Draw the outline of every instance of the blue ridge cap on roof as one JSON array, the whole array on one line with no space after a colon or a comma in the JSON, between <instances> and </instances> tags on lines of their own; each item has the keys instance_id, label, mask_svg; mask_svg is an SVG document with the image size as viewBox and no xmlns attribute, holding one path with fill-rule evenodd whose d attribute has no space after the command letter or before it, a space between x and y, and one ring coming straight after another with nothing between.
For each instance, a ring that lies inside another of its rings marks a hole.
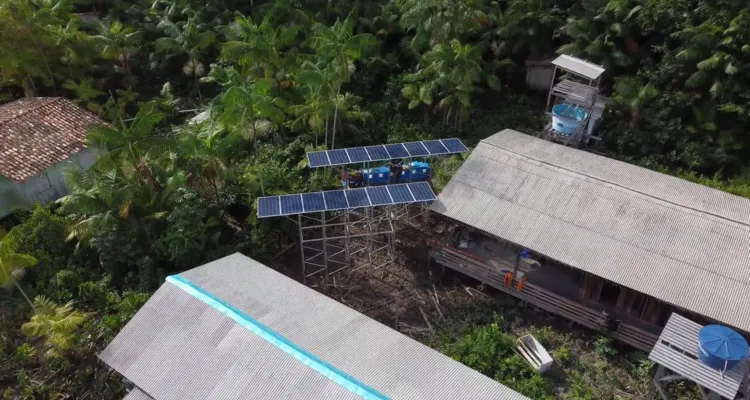
<instances>
[{"instance_id":1,"label":"blue ridge cap on roof","mask_svg":"<svg viewBox=\"0 0 750 400\"><path fill-rule=\"evenodd\" d=\"M279 349L283 351L324 376L348 390L368 400L389 400L391 399L323 360L310 353L252 317L197 285L183 276L177 275L169 275L166 280L209 306L226 315L240 325L246 328Z\"/></svg>"}]
</instances>

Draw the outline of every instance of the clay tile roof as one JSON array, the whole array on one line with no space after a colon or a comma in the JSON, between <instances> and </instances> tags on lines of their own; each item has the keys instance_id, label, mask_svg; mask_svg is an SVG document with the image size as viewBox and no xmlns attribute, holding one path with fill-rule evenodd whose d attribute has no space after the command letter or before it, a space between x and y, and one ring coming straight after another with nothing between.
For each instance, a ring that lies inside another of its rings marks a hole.
<instances>
[{"instance_id":1,"label":"clay tile roof","mask_svg":"<svg viewBox=\"0 0 750 400\"><path fill-rule=\"evenodd\" d=\"M84 143L88 127L95 124L105 124L97 116L75 105L65 98L38 97L19 100L0 106L0 175L16 181L21 182L68 158L86 147Z\"/></svg>"}]
</instances>

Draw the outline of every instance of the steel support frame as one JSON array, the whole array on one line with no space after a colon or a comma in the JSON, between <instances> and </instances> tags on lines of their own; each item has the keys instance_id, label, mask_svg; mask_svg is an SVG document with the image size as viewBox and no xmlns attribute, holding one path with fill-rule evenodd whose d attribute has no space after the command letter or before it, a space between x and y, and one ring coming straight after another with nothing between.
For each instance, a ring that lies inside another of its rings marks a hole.
<instances>
[{"instance_id":1,"label":"steel support frame","mask_svg":"<svg viewBox=\"0 0 750 400\"><path fill-rule=\"evenodd\" d=\"M676 381L688 381L693 383L698 387L702 400L717 400L722 399L720 395L702 386L689 378L670 370L662 365L659 365L655 374L653 381L653 387L662 400L670 400L662 385L662 384ZM747 396L748 392L748 382L747 371L746 371L744 380L739 392Z\"/></svg>"},{"instance_id":2,"label":"steel support frame","mask_svg":"<svg viewBox=\"0 0 750 400\"><path fill-rule=\"evenodd\" d=\"M382 207L369 207L336 212L323 212L315 214L302 214L297 216L301 265L303 280L316 276L322 276L326 279L329 275L346 270L353 271L362 268L368 268L368 273L393 263L395 248L395 233L392 206Z\"/></svg>"}]
</instances>

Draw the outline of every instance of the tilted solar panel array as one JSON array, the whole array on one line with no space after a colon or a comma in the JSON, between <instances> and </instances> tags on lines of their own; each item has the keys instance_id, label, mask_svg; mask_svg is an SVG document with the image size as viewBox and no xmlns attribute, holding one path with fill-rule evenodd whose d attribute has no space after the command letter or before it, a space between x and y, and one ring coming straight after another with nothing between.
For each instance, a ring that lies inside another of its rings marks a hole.
<instances>
[{"instance_id":1,"label":"tilted solar panel array","mask_svg":"<svg viewBox=\"0 0 750 400\"><path fill-rule=\"evenodd\" d=\"M307 153L309 167L313 168L347 164L417 157L444 155L467 152L468 148L457 138L403 143L349 148Z\"/></svg>"},{"instance_id":2,"label":"tilted solar panel array","mask_svg":"<svg viewBox=\"0 0 750 400\"><path fill-rule=\"evenodd\" d=\"M435 200L436 196L427 181L412 183L352 189L264 197L258 198L257 207L258 217L262 218L318 212L339 210L388 205L426 202Z\"/></svg>"}]
</instances>

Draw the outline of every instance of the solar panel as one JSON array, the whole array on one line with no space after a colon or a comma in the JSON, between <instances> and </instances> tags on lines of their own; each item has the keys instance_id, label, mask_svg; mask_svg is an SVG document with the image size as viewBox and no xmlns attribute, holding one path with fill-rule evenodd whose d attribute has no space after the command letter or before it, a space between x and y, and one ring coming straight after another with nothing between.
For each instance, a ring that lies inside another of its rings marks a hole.
<instances>
[{"instance_id":1,"label":"solar panel","mask_svg":"<svg viewBox=\"0 0 750 400\"><path fill-rule=\"evenodd\" d=\"M451 153L447 149L441 142L440 140L433 140L427 141L422 142L427 150L429 151L431 155L435 155L446 154Z\"/></svg>"},{"instance_id":2,"label":"solar panel","mask_svg":"<svg viewBox=\"0 0 750 400\"><path fill-rule=\"evenodd\" d=\"M391 159L396 159L407 158L411 156L406 150L403 145L404 144L390 144L384 146L389 155Z\"/></svg>"},{"instance_id":3,"label":"solar panel","mask_svg":"<svg viewBox=\"0 0 750 400\"><path fill-rule=\"evenodd\" d=\"M411 142L409 143L404 143L404 146L413 158L414 157L429 155L429 153L422 143L423 142Z\"/></svg>"},{"instance_id":4,"label":"solar panel","mask_svg":"<svg viewBox=\"0 0 750 400\"><path fill-rule=\"evenodd\" d=\"M369 155L371 161L375 161L384 160L388 160L390 157L382 144L377 146L369 146L365 148Z\"/></svg>"},{"instance_id":5,"label":"solar panel","mask_svg":"<svg viewBox=\"0 0 750 400\"><path fill-rule=\"evenodd\" d=\"M307 153L309 167L316 167L327 166L331 165L327 155L327 151L321 151L317 152L313 152Z\"/></svg>"},{"instance_id":6,"label":"solar panel","mask_svg":"<svg viewBox=\"0 0 750 400\"><path fill-rule=\"evenodd\" d=\"M435 195L428 183L424 182L417 182L419 183L410 184L409 188L414 197L415 201L431 201L436 199Z\"/></svg>"},{"instance_id":7,"label":"solar panel","mask_svg":"<svg viewBox=\"0 0 750 400\"><path fill-rule=\"evenodd\" d=\"M458 153L467 152L468 148L458 139L452 138L450 139L442 139L441 141L444 146L452 153Z\"/></svg>"},{"instance_id":8,"label":"solar panel","mask_svg":"<svg viewBox=\"0 0 750 400\"><path fill-rule=\"evenodd\" d=\"M264 197L258 199L258 217L261 218L280 215L280 205L278 195L273 197Z\"/></svg>"},{"instance_id":9,"label":"solar panel","mask_svg":"<svg viewBox=\"0 0 750 400\"><path fill-rule=\"evenodd\" d=\"M369 196L369 198L373 206L378 205L393 204L393 203L387 189L384 187L367 187L366 190Z\"/></svg>"},{"instance_id":10,"label":"solar panel","mask_svg":"<svg viewBox=\"0 0 750 400\"><path fill-rule=\"evenodd\" d=\"M352 163L364 162L371 161L364 147L355 148L345 149L347 151L349 158Z\"/></svg>"},{"instance_id":11,"label":"solar panel","mask_svg":"<svg viewBox=\"0 0 750 400\"><path fill-rule=\"evenodd\" d=\"M331 150L327 152L332 165L339 165L351 163L345 149L339 149L337 150Z\"/></svg>"},{"instance_id":12,"label":"solar panel","mask_svg":"<svg viewBox=\"0 0 750 400\"><path fill-rule=\"evenodd\" d=\"M345 209L349 208L347 200L343 190L339 190L335 191L331 191L323 192L326 204L328 210L332 210Z\"/></svg>"},{"instance_id":13,"label":"solar panel","mask_svg":"<svg viewBox=\"0 0 750 400\"><path fill-rule=\"evenodd\" d=\"M395 204L405 203L409 203L414 202L414 198L406 184L401 184L397 185L386 186L388 191Z\"/></svg>"},{"instance_id":14,"label":"solar panel","mask_svg":"<svg viewBox=\"0 0 750 400\"><path fill-rule=\"evenodd\" d=\"M424 141L350 148L307 153L308 163L311 168L367 162L382 161L415 157L434 156L467 152L468 148L457 138L444 139Z\"/></svg>"},{"instance_id":15,"label":"solar panel","mask_svg":"<svg viewBox=\"0 0 750 400\"><path fill-rule=\"evenodd\" d=\"M397 204L423 202L435 200L436 196L427 182L412 183L342 190L335 190L329 191L265 197L258 198L257 205L258 218L262 218L318 212Z\"/></svg>"},{"instance_id":16,"label":"solar panel","mask_svg":"<svg viewBox=\"0 0 750 400\"><path fill-rule=\"evenodd\" d=\"M281 210L281 214L297 214L303 212L302 202L300 194L295 194L291 195L280 196Z\"/></svg>"},{"instance_id":17,"label":"solar panel","mask_svg":"<svg viewBox=\"0 0 750 400\"><path fill-rule=\"evenodd\" d=\"M349 208L367 207L371 205L366 191L363 187L359 189L354 189L346 190L345 193L349 206Z\"/></svg>"},{"instance_id":18,"label":"solar panel","mask_svg":"<svg viewBox=\"0 0 750 400\"><path fill-rule=\"evenodd\" d=\"M324 197L322 193L318 192L319 193L306 193L301 195L302 197L303 207L305 212L311 212L322 211L326 209L324 201Z\"/></svg>"}]
</instances>

